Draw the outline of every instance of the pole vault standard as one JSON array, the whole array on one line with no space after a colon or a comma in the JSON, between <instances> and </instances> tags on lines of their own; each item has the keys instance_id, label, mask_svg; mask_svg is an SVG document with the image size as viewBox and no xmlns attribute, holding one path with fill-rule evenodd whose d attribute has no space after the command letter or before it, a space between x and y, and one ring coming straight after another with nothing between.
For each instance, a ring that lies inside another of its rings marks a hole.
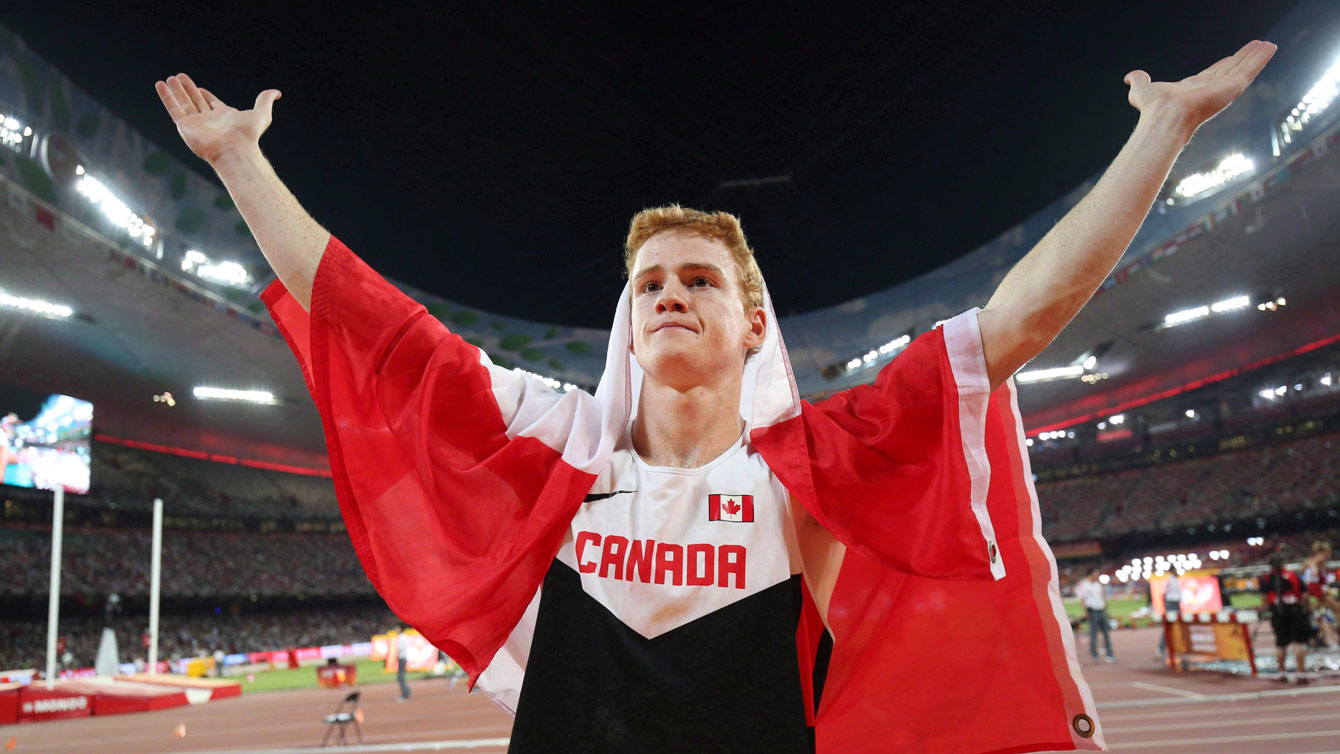
<instances>
[{"instance_id":1,"label":"pole vault standard","mask_svg":"<svg viewBox=\"0 0 1340 754\"><path fill-rule=\"evenodd\" d=\"M53 688L56 672L57 635L59 611L63 524L64 490L62 484L57 484L54 490L54 499L52 533L52 555L50 581L47 648L46 685L47 689Z\"/></svg>"},{"instance_id":2,"label":"pole vault standard","mask_svg":"<svg viewBox=\"0 0 1340 754\"><path fill-rule=\"evenodd\" d=\"M157 671L159 620L159 606L160 588L163 502L161 498L155 498L153 505L153 521L151 563L150 608L149 626L150 642L148 652L148 673L153 676Z\"/></svg>"}]
</instances>

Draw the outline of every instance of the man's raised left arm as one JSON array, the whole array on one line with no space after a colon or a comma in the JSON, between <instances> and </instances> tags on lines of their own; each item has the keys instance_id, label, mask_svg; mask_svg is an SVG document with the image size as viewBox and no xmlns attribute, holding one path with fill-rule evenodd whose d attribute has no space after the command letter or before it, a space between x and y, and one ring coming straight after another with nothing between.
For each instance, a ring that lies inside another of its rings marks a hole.
<instances>
[{"instance_id":1,"label":"man's raised left arm","mask_svg":"<svg viewBox=\"0 0 1340 754\"><path fill-rule=\"evenodd\" d=\"M1139 122L1126 144L1089 194L1063 217L1005 277L978 317L989 379L993 390L1049 345L1089 299L1121 258L1142 223L1176 159L1197 128L1237 98L1271 59L1277 47L1269 42L1254 41L1199 74L1177 82L1152 82L1144 71L1133 71L1126 76L1130 103L1140 111Z\"/></svg>"}]
</instances>

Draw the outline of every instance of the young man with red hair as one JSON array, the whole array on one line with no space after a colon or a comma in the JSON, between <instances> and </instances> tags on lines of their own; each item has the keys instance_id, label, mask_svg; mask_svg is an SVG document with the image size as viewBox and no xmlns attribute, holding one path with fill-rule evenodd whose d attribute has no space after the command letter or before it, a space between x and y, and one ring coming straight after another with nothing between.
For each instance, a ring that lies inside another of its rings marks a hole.
<instances>
[{"instance_id":1,"label":"young man with red hair","mask_svg":"<svg viewBox=\"0 0 1340 754\"><path fill-rule=\"evenodd\" d=\"M519 750L1008 751L1103 748L1059 597L1054 563L1042 537L1010 375L1049 344L1101 284L1135 234L1177 155L1199 125L1236 99L1274 53L1274 45L1254 41L1200 74L1175 83L1155 83L1142 70L1128 73L1129 100L1141 113L1133 135L1093 190L1014 267L988 302L915 339L875 380L815 405L799 399L767 291L735 218L671 206L635 216L626 246L629 286L619 300L599 390L559 395L523 374L500 369L368 268L306 213L275 174L257 146L279 92L267 89L250 111L237 111L181 74L156 84L186 143L219 174L279 279L263 297L300 362L323 420L341 510L364 569L393 610L456 660L491 697L515 716L511 747Z\"/></svg>"}]
</instances>

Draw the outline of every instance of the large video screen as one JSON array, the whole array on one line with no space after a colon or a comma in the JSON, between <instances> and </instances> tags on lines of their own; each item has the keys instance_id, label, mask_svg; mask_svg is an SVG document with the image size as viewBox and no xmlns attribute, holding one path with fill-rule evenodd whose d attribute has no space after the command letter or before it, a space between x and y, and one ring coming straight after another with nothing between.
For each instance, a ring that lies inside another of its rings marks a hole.
<instances>
[{"instance_id":1,"label":"large video screen","mask_svg":"<svg viewBox=\"0 0 1340 754\"><path fill-rule=\"evenodd\" d=\"M0 476L4 484L53 490L59 485L70 493L87 493L90 486L90 469L93 404L67 395L41 393L19 388L0 386Z\"/></svg>"}]
</instances>

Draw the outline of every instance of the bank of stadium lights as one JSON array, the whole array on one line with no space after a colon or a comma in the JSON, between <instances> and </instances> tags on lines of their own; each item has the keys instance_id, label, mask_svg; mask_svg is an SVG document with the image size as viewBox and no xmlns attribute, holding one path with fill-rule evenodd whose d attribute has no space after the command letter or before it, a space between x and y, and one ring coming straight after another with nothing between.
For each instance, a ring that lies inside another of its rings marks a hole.
<instances>
[{"instance_id":1,"label":"bank of stadium lights","mask_svg":"<svg viewBox=\"0 0 1340 754\"><path fill-rule=\"evenodd\" d=\"M1178 311L1167 314L1157 329L1166 329L1209 317L1213 314L1221 314L1245 309L1251 306L1251 297L1246 295L1241 295L1209 304Z\"/></svg>"},{"instance_id":2,"label":"bank of stadium lights","mask_svg":"<svg viewBox=\"0 0 1340 754\"><path fill-rule=\"evenodd\" d=\"M871 365L881 358L897 354L911 342L910 334L905 334L867 352L861 356L850 359L845 364L847 371L852 372Z\"/></svg>"},{"instance_id":3,"label":"bank of stadium lights","mask_svg":"<svg viewBox=\"0 0 1340 754\"><path fill-rule=\"evenodd\" d=\"M1319 383L1324 386L1329 387L1333 385L1333 380L1332 373L1328 372L1319 378Z\"/></svg>"},{"instance_id":4,"label":"bank of stadium lights","mask_svg":"<svg viewBox=\"0 0 1340 754\"><path fill-rule=\"evenodd\" d=\"M169 407L174 407L176 403L175 399L171 392L166 391L162 394L155 394L152 400L156 403L162 403Z\"/></svg>"},{"instance_id":5,"label":"bank of stadium lights","mask_svg":"<svg viewBox=\"0 0 1340 754\"><path fill-rule=\"evenodd\" d=\"M16 152L22 152L22 141L33 134L31 127L24 126L18 119L11 115L0 114L0 145L8 148Z\"/></svg>"},{"instance_id":6,"label":"bank of stadium lights","mask_svg":"<svg viewBox=\"0 0 1340 754\"><path fill-rule=\"evenodd\" d=\"M1258 392L1258 395L1267 400L1275 400L1284 397L1287 393L1287 386L1276 386L1278 387L1264 389Z\"/></svg>"},{"instance_id":7,"label":"bank of stadium lights","mask_svg":"<svg viewBox=\"0 0 1340 754\"><path fill-rule=\"evenodd\" d=\"M55 319L64 319L69 317L74 313L73 309L67 306L50 302L44 300L12 295L0 290L0 307L17 310L22 312L39 315Z\"/></svg>"},{"instance_id":8,"label":"bank of stadium lights","mask_svg":"<svg viewBox=\"0 0 1340 754\"><path fill-rule=\"evenodd\" d=\"M196 386L193 390L194 398L201 400L213 400L252 403L266 405L272 405L277 403L273 394L269 391L232 389L202 386Z\"/></svg>"},{"instance_id":9,"label":"bank of stadium lights","mask_svg":"<svg viewBox=\"0 0 1340 754\"><path fill-rule=\"evenodd\" d=\"M1025 384L1058 380L1079 378L1085 375L1085 367L1081 365L1069 365L1071 366L1040 369L1020 372L1015 375L1016 383Z\"/></svg>"},{"instance_id":10,"label":"bank of stadium lights","mask_svg":"<svg viewBox=\"0 0 1340 754\"><path fill-rule=\"evenodd\" d=\"M245 267L235 262L228 261L216 262L198 250L190 249L185 252L182 258L181 267L183 271L193 274L202 279L238 288L245 288L253 282L253 278Z\"/></svg>"},{"instance_id":11,"label":"bank of stadium lights","mask_svg":"<svg viewBox=\"0 0 1340 754\"><path fill-rule=\"evenodd\" d=\"M1248 537L1246 541L1249 546L1264 546L1265 542L1264 537L1258 537Z\"/></svg>"},{"instance_id":12,"label":"bank of stadium lights","mask_svg":"<svg viewBox=\"0 0 1340 754\"><path fill-rule=\"evenodd\" d=\"M1242 153L1234 153L1225 158L1214 169L1190 175L1178 182L1173 191L1177 198L1184 200L1193 200L1210 194L1229 183L1253 172L1255 167L1252 161Z\"/></svg>"},{"instance_id":13,"label":"bank of stadium lights","mask_svg":"<svg viewBox=\"0 0 1340 754\"><path fill-rule=\"evenodd\" d=\"M1230 552L1226 549L1211 551L1209 555L1211 560L1226 560L1230 559Z\"/></svg>"},{"instance_id":14,"label":"bank of stadium lights","mask_svg":"<svg viewBox=\"0 0 1340 754\"><path fill-rule=\"evenodd\" d=\"M552 389L566 393L578 389L576 384L560 381L560 380L523 369L519 369L519 371L533 376Z\"/></svg>"},{"instance_id":15,"label":"bank of stadium lights","mask_svg":"<svg viewBox=\"0 0 1340 754\"><path fill-rule=\"evenodd\" d=\"M76 167L76 174L80 176L75 186L76 190L95 206L115 226L126 229L130 237L146 248L153 248L157 231L154 226L132 211L103 184L91 175L81 165Z\"/></svg>"},{"instance_id":16,"label":"bank of stadium lights","mask_svg":"<svg viewBox=\"0 0 1340 754\"><path fill-rule=\"evenodd\" d=\"M1129 564L1125 564L1115 572L1115 577L1122 583L1137 579L1161 578L1167 574L1174 573L1180 576L1187 572L1201 568L1204 564L1198 553L1173 553L1171 554L1133 558ZM1227 551L1223 551L1223 557L1228 558Z\"/></svg>"},{"instance_id":17,"label":"bank of stadium lights","mask_svg":"<svg viewBox=\"0 0 1340 754\"><path fill-rule=\"evenodd\" d=\"M1284 307L1287 303L1286 299L1281 296L1273 300L1260 303L1257 306L1258 311L1276 311L1280 308Z\"/></svg>"},{"instance_id":18,"label":"bank of stadium lights","mask_svg":"<svg viewBox=\"0 0 1340 754\"><path fill-rule=\"evenodd\" d=\"M1274 141L1274 156L1281 155L1281 144L1288 144L1292 142L1293 136L1308 127L1310 121L1330 106L1340 91L1340 60L1338 58L1278 124Z\"/></svg>"}]
</instances>

